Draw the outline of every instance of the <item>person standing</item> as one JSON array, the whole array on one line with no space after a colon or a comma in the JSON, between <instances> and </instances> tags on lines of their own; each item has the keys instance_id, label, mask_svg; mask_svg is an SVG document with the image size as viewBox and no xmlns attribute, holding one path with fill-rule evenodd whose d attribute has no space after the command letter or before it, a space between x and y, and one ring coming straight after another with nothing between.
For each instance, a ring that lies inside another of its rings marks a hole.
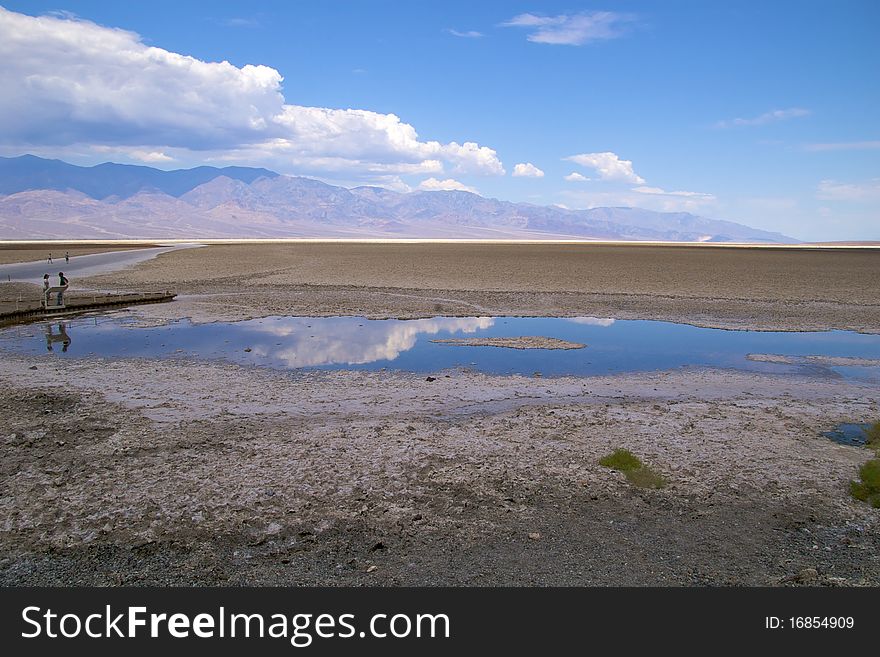
<instances>
[{"instance_id":1,"label":"person standing","mask_svg":"<svg viewBox=\"0 0 880 657\"><path fill-rule=\"evenodd\" d=\"M49 275L50 274L46 273L43 278L43 289L44 293L48 290L50 286Z\"/></svg>"},{"instance_id":2,"label":"person standing","mask_svg":"<svg viewBox=\"0 0 880 657\"><path fill-rule=\"evenodd\" d=\"M59 306L63 305L63 296L66 289L69 283L68 279L64 276L63 272L59 272L59 287L62 288L57 294L57 305Z\"/></svg>"},{"instance_id":3,"label":"person standing","mask_svg":"<svg viewBox=\"0 0 880 657\"><path fill-rule=\"evenodd\" d=\"M53 260L51 252L48 255L47 260L47 264L52 264L53 262Z\"/></svg>"},{"instance_id":4,"label":"person standing","mask_svg":"<svg viewBox=\"0 0 880 657\"><path fill-rule=\"evenodd\" d=\"M69 263L69 252L66 251L65 254L65 262L68 263Z\"/></svg>"}]
</instances>

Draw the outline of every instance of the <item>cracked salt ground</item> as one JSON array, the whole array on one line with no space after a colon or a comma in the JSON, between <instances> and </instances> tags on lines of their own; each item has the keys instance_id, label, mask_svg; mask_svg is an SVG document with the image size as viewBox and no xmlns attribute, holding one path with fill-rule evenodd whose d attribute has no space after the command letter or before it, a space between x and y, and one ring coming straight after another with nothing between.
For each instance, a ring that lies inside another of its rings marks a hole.
<instances>
[{"instance_id":1,"label":"cracked salt ground","mask_svg":"<svg viewBox=\"0 0 880 657\"><path fill-rule=\"evenodd\" d=\"M792 373L880 382L880 335L842 331L804 332L733 331L656 321L595 318L439 317L410 320L370 320L359 317L272 317L236 322L196 323L184 320L146 327L125 312L9 328L0 332L0 349L35 355L49 351L60 357L196 358L265 366L277 369L353 369L431 372L459 368L494 374L522 374L532 376L596 375L665 370L688 366L722 368L778 374ZM68 338L64 350L54 349L52 344L61 332Z\"/></svg>"},{"instance_id":2,"label":"cracked salt ground","mask_svg":"<svg viewBox=\"0 0 880 657\"><path fill-rule=\"evenodd\" d=\"M873 416L880 401L880 387L863 382L714 370L627 374L592 378L501 376L456 372L428 383L423 375L396 372L279 370L216 361L35 357L10 354L0 360L0 413L4 418L2 473L6 494L0 500L0 583L407 584L778 584L808 568L822 584L877 585L877 512L849 497L846 486L866 452L821 438L815 430L849 418ZM597 463L598 458L623 444L670 479L666 489L645 492Z\"/></svg>"}]
</instances>

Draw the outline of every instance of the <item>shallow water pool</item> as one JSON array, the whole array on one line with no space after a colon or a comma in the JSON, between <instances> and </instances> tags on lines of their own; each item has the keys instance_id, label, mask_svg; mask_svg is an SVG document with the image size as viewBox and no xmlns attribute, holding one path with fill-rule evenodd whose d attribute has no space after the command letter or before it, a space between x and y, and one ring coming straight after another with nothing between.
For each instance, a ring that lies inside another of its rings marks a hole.
<instances>
[{"instance_id":1,"label":"shallow water pool","mask_svg":"<svg viewBox=\"0 0 880 657\"><path fill-rule=\"evenodd\" d=\"M840 423L831 431L823 432L822 435L840 444L852 446L864 446L867 442L868 436L868 432L872 425L867 423Z\"/></svg>"},{"instance_id":2,"label":"shallow water pool","mask_svg":"<svg viewBox=\"0 0 880 657\"><path fill-rule=\"evenodd\" d=\"M812 373L820 376L852 378L880 383L880 366L827 366L820 363L757 362L746 357L750 354L835 357L870 359L880 363L880 336L843 331L815 332L768 332L719 330L658 321L593 318L441 317L413 320L371 320L355 317L274 317L230 323L195 324L182 320L156 327L142 327L126 312L9 327L0 331L0 349L37 355L49 352L57 357L178 357L214 359L286 369L312 368L335 369L391 369L429 373L450 368L464 368L491 373L541 374L546 376L607 374L697 366L780 373ZM572 350L518 349L433 343L433 339L540 336L587 344L585 348Z\"/></svg>"}]
</instances>

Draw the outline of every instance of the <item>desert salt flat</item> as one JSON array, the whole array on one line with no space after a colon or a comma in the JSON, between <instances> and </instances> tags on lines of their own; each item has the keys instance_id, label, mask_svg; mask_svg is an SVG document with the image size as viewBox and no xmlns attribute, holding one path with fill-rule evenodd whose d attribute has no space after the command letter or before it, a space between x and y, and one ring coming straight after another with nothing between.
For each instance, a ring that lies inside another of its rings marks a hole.
<instances>
[{"instance_id":1,"label":"desert salt flat","mask_svg":"<svg viewBox=\"0 0 880 657\"><path fill-rule=\"evenodd\" d=\"M0 264L0 280L16 282L39 282L45 272L54 277L59 270L63 270L68 277L85 277L118 271L175 250L197 247L201 244L187 243L180 243L167 246L139 248L135 250L124 250L76 255L66 263L64 257L64 249L55 251L51 265L47 258L40 260ZM47 254L52 253L51 248L43 248Z\"/></svg>"},{"instance_id":2,"label":"desert salt flat","mask_svg":"<svg viewBox=\"0 0 880 657\"><path fill-rule=\"evenodd\" d=\"M176 289L178 302L4 330L0 366L4 496L0 496L0 582L11 584L483 584L776 585L802 582L847 586L880 584L880 521L875 510L849 496L849 483L869 456L867 448L835 442L822 434L844 423L869 424L880 417L880 387L866 366L837 365L875 360L880 320L880 253L865 249L786 249L564 244L365 244L298 243L224 244L167 252L123 270L73 280L82 289ZM561 351L435 344L431 338L546 336L586 344L584 349ZM628 449L668 480L663 489L641 489L597 461L618 447ZM16 296L38 287L13 283Z\"/></svg>"}]
</instances>

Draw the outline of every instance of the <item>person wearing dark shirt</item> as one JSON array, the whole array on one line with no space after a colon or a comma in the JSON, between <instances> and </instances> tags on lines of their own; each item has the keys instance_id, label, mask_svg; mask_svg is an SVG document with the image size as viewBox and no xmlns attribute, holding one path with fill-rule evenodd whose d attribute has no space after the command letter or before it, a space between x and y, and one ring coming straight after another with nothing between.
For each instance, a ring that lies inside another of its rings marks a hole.
<instances>
[{"instance_id":1,"label":"person wearing dark shirt","mask_svg":"<svg viewBox=\"0 0 880 657\"><path fill-rule=\"evenodd\" d=\"M59 286L64 289L60 290L57 295L57 305L63 305L63 298L64 292L67 287L69 283L68 279L64 276L63 272L59 272Z\"/></svg>"}]
</instances>

